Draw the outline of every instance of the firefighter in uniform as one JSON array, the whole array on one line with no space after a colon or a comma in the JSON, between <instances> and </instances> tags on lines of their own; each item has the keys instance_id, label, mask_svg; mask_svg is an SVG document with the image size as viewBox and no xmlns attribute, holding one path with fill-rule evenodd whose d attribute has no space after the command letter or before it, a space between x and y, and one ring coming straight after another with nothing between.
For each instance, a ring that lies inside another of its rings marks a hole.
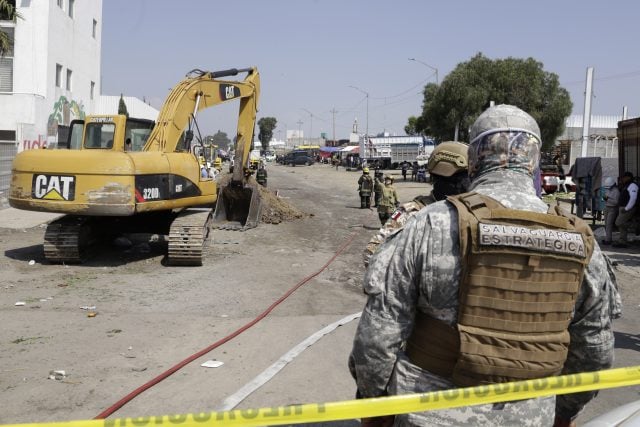
<instances>
[{"instance_id":1,"label":"firefighter in uniform","mask_svg":"<svg viewBox=\"0 0 640 427\"><path fill-rule=\"evenodd\" d=\"M382 196L384 184L383 172L378 169L375 169L374 174L374 207L378 207Z\"/></svg>"},{"instance_id":2,"label":"firefighter in uniform","mask_svg":"<svg viewBox=\"0 0 640 427\"><path fill-rule=\"evenodd\" d=\"M425 206L401 231L387 239L372 257L363 282L368 299L355 335L349 366L357 385L357 396L364 398L431 391L605 369L612 365L614 342L611 319L619 315L619 299L612 270L600 250L586 222L547 205L536 196L532 176L539 162L540 131L533 117L513 106L497 105L480 115L470 130L469 160L470 192ZM596 392L579 393L399 415L362 420L362 425L415 425L568 426Z\"/></svg>"},{"instance_id":3,"label":"firefighter in uniform","mask_svg":"<svg viewBox=\"0 0 640 427\"><path fill-rule=\"evenodd\" d=\"M378 215L383 227L399 204L398 194L393 186L393 178L388 175L384 177L384 183L380 190L380 200L377 206Z\"/></svg>"},{"instance_id":4,"label":"firefighter in uniform","mask_svg":"<svg viewBox=\"0 0 640 427\"><path fill-rule=\"evenodd\" d=\"M371 194L373 190L374 183L373 180L369 174L369 168L364 166L363 172L358 181L358 189L361 202L361 209L370 208L371 206Z\"/></svg>"},{"instance_id":5,"label":"firefighter in uniform","mask_svg":"<svg viewBox=\"0 0 640 427\"><path fill-rule=\"evenodd\" d=\"M444 200L447 196L459 194L466 192L469 185L467 153L468 145L459 142L447 141L437 145L431 155L427 164L427 169L431 177L433 188L431 194L418 196L411 201L400 205L393 213L376 235L371 238L364 251L363 255L365 266L368 265L370 257L387 237L403 228L407 221L424 207L439 200Z\"/></svg>"},{"instance_id":6,"label":"firefighter in uniform","mask_svg":"<svg viewBox=\"0 0 640 427\"><path fill-rule=\"evenodd\" d=\"M261 163L259 168L256 172L256 181L261 185L265 187L267 186L267 173L266 169L262 163Z\"/></svg>"}]
</instances>

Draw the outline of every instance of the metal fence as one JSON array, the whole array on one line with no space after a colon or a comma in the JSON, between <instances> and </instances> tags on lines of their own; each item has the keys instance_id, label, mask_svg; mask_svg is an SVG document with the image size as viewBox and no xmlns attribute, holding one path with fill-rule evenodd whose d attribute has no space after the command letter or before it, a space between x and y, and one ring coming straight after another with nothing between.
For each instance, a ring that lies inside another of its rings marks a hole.
<instances>
[{"instance_id":1,"label":"metal fence","mask_svg":"<svg viewBox=\"0 0 640 427\"><path fill-rule=\"evenodd\" d=\"M4 141L0 140L0 199L7 198L11 179L11 170L12 162L17 153L17 149L15 141Z\"/></svg>"}]
</instances>

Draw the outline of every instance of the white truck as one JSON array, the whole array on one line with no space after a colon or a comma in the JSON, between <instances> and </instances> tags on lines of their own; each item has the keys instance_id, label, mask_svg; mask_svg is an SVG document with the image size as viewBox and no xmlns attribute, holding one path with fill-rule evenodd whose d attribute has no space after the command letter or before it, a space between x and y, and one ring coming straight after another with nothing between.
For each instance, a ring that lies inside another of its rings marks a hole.
<instances>
[{"instance_id":1,"label":"white truck","mask_svg":"<svg viewBox=\"0 0 640 427\"><path fill-rule=\"evenodd\" d=\"M435 147L435 140L421 136L382 136L380 137L370 137L368 139L361 139L360 146L360 157L366 160L369 166L377 164L383 169L394 169L404 162L412 163L417 161L420 164L425 164L429 156Z\"/></svg>"}]
</instances>

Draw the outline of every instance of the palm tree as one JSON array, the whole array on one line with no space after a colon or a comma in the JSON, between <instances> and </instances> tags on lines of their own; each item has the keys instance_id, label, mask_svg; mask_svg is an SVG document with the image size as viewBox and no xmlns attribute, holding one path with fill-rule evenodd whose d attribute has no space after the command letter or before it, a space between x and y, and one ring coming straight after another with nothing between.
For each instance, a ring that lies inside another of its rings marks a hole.
<instances>
[{"instance_id":1,"label":"palm tree","mask_svg":"<svg viewBox=\"0 0 640 427\"><path fill-rule=\"evenodd\" d=\"M20 14L16 11L15 0L0 0L0 20L7 20L15 22L17 18L21 18ZM11 50L12 43L8 34L0 28L0 57L4 55Z\"/></svg>"}]
</instances>

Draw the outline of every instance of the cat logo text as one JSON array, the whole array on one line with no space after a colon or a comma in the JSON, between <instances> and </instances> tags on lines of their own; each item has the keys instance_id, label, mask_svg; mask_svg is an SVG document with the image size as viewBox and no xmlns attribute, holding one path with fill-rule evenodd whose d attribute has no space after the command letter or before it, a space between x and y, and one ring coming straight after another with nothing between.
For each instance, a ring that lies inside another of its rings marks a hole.
<instances>
[{"instance_id":1,"label":"cat logo text","mask_svg":"<svg viewBox=\"0 0 640 427\"><path fill-rule=\"evenodd\" d=\"M75 177L73 176L49 175L39 174L33 176L32 187L32 197L36 199L40 199L66 201L70 201L74 200L75 192Z\"/></svg>"}]
</instances>

